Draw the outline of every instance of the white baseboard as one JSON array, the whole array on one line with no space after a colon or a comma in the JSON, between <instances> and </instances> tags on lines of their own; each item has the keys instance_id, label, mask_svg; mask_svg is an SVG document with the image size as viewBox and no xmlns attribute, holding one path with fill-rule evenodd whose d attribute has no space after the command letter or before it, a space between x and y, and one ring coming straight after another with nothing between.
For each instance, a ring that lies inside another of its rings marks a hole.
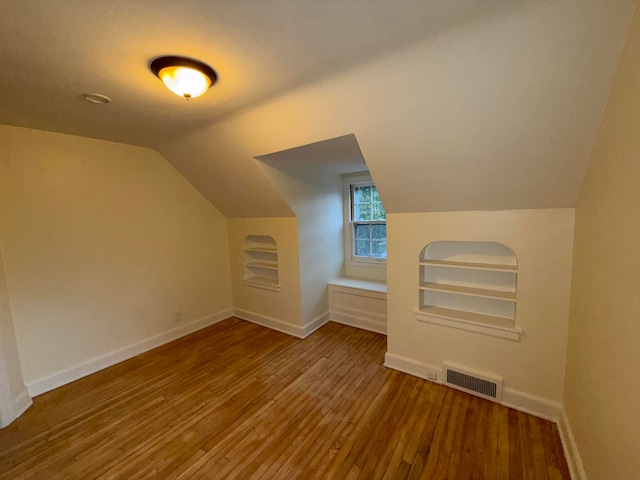
<instances>
[{"instance_id":1,"label":"white baseboard","mask_svg":"<svg viewBox=\"0 0 640 480\"><path fill-rule=\"evenodd\" d=\"M522 412L557 423L559 422L562 409L563 408L561 403L513 389L506 386L503 391L501 404Z\"/></svg>"},{"instance_id":2,"label":"white baseboard","mask_svg":"<svg viewBox=\"0 0 640 480\"><path fill-rule=\"evenodd\" d=\"M386 352L384 366L414 376L440 384L442 383L442 368L436 366Z\"/></svg>"},{"instance_id":3,"label":"white baseboard","mask_svg":"<svg viewBox=\"0 0 640 480\"><path fill-rule=\"evenodd\" d=\"M304 338L303 326L296 325L264 315L241 309L234 309L233 312L234 316L247 321L287 334L300 338Z\"/></svg>"},{"instance_id":4,"label":"white baseboard","mask_svg":"<svg viewBox=\"0 0 640 480\"><path fill-rule=\"evenodd\" d=\"M13 407L15 418L17 418L23 414L32 404L32 399L26 386L25 386L21 393L17 396L13 403Z\"/></svg>"},{"instance_id":5,"label":"white baseboard","mask_svg":"<svg viewBox=\"0 0 640 480\"><path fill-rule=\"evenodd\" d=\"M33 397L54 389L111 366L136 356L140 354L170 342L223 320L232 316L232 311L228 309L199 319L164 333L94 358L65 370L27 384L29 394Z\"/></svg>"},{"instance_id":6,"label":"white baseboard","mask_svg":"<svg viewBox=\"0 0 640 480\"><path fill-rule=\"evenodd\" d=\"M564 408L562 408L560 417L558 424L560 436L572 480L587 480L586 474L569 421L568 417Z\"/></svg>"},{"instance_id":7,"label":"white baseboard","mask_svg":"<svg viewBox=\"0 0 640 480\"><path fill-rule=\"evenodd\" d=\"M9 408L0 412L0 428L6 427L23 414L32 404L32 399L26 387L13 399Z\"/></svg>"},{"instance_id":8,"label":"white baseboard","mask_svg":"<svg viewBox=\"0 0 640 480\"><path fill-rule=\"evenodd\" d=\"M312 321L303 326L293 324L271 317L257 313L241 309L234 309L234 316L247 321L302 339L307 337L320 328L329 321L329 313L326 312L313 319Z\"/></svg>"},{"instance_id":9,"label":"white baseboard","mask_svg":"<svg viewBox=\"0 0 640 480\"><path fill-rule=\"evenodd\" d=\"M329 312L325 312L315 318L304 326L303 325L302 330L303 338L307 338L309 336L324 325L329 322L330 318L329 317Z\"/></svg>"}]
</instances>

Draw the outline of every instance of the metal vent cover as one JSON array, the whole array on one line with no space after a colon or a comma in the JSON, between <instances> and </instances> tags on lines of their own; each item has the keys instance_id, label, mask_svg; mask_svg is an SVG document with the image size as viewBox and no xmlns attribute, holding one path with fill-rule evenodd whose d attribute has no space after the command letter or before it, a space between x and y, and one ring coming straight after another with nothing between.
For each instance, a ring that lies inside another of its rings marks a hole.
<instances>
[{"instance_id":1,"label":"metal vent cover","mask_svg":"<svg viewBox=\"0 0 640 480\"><path fill-rule=\"evenodd\" d=\"M502 378L498 376L484 374L477 372L451 364L444 363L445 369L445 384L452 387L483 398L494 401L500 402L502 394Z\"/></svg>"}]
</instances>

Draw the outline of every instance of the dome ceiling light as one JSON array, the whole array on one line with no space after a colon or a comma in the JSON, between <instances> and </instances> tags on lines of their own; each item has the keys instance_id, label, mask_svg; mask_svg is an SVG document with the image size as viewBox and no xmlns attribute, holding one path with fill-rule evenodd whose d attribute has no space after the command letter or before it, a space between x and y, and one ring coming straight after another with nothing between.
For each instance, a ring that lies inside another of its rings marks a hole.
<instances>
[{"instance_id":1,"label":"dome ceiling light","mask_svg":"<svg viewBox=\"0 0 640 480\"><path fill-rule=\"evenodd\" d=\"M184 57L174 56L166 56L156 58L151 62L150 67L151 71L174 93L187 99L198 97L206 92L217 80L217 74L211 67L200 61Z\"/></svg>"}]
</instances>

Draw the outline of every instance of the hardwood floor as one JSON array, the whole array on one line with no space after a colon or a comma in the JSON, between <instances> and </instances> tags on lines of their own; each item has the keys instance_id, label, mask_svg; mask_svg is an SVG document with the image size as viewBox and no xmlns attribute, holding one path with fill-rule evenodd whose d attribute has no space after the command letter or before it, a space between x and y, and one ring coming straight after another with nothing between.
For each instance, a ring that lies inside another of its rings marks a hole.
<instances>
[{"instance_id":1,"label":"hardwood floor","mask_svg":"<svg viewBox=\"0 0 640 480\"><path fill-rule=\"evenodd\" d=\"M0 433L0 479L90 479L95 478L160 479L295 479L566 479L570 478L555 424L381 366L387 342L385 336L330 323L304 341L233 318L33 399L33 408Z\"/></svg>"}]
</instances>

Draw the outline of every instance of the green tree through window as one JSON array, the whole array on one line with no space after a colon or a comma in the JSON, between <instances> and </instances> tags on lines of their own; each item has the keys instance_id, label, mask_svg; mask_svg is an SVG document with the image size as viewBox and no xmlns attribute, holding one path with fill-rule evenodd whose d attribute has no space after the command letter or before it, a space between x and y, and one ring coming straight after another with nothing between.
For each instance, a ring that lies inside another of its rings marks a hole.
<instances>
[{"instance_id":1,"label":"green tree through window","mask_svg":"<svg viewBox=\"0 0 640 480\"><path fill-rule=\"evenodd\" d=\"M373 184L368 185L353 185L351 188L351 220L353 227L354 255L358 257L381 258L387 258L386 225L386 213L376 188Z\"/></svg>"}]
</instances>

